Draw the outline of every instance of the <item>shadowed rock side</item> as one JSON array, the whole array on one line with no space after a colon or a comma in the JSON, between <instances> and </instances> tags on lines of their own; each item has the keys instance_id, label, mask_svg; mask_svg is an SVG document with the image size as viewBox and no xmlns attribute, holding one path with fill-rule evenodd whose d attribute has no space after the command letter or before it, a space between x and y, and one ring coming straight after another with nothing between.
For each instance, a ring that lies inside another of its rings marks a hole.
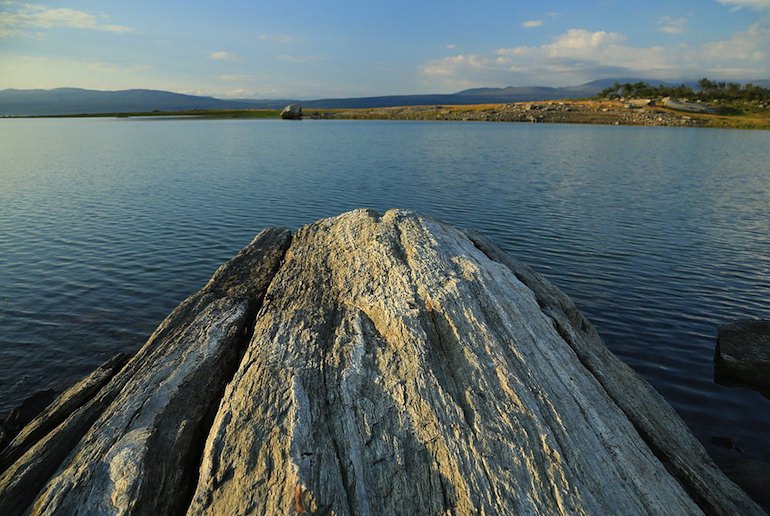
<instances>
[{"instance_id":1,"label":"shadowed rock side","mask_svg":"<svg viewBox=\"0 0 770 516\"><path fill-rule=\"evenodd\" d=\"M703 447L664 398L606 347L593 326L580 314L572 300L546 279L528 266L498 248L494 243L474 232L465 232L477 246L492 259L508 266L520 280L532 290L544 313L550 317L562 337L572 348L585 368L589 370L632 423L637 431L671 473L683 486L704 511L710 514L765 514L738 486L729 480L710 458Z\"/></svg>"},{"instance_id":2,"label":"shadowed rock side","mask_svg":"<svg viewBox=\"0 0 770 516\"><path fill-rule=\"evenodd\" d=\"M189 502L196 480L202 445L224 387L237 367L265 290L279 266L291 238L288 230L268 229L259 234L248 247L217 271L209 283L175 309L128 364L92 399L31 448L0 477L0 514L16 514L24 511L34 499L32 512L47 514L101 513L106 514L166 514L183 512Z\"/></svg>"},{"instance_id":3,"label":"shadowed rock side","mask_svg":"<svg viewBox=\"0 0 770 516\"><path fill-rule=\"evenodd\" d=\"M359 210L301 228L293 238L279 230L265 230L247 249L220 269L208 285L177 308L131 361L89 402L97 415L87 424L62 423L17 460L0 479L0 512L122 514L287 514L309 512L345 514L526 513L590 514L641 513L668 514L763 514L759 508L719 472L670 407L640 378L608 352L594 330L560 291L486 240L404 211L375 212ZM68 447L53 469L36 466L36 461L66 431ZM31 494L15 488L21 478Z\"/></svg>"},{"instance_id":4,"label":"shadowed rock side","mask_svg":"<svg viewBox=\"0 0 770 516\"><path fill-rule=\"evenodd\" d=\"M58 396L37 416L19 432L0 454L0 471L5 469L67 418L94 397L123 366L127 361L129 357L123 354L117 354L93 372Z\"/></svg>"}]
</instances>

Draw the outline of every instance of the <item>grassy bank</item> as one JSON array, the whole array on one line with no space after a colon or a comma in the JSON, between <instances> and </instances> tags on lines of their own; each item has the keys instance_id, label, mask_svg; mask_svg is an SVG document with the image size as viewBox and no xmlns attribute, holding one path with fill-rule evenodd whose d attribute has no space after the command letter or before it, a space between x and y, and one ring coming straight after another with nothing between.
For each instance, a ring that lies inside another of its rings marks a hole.
<instances>
[{"instance_id":1,"label":"grassy bank","mask_svg":"<svg viewBox=\"0 0 770 516\"><path fill-rule=\"evenodd\" d=\"M678 111L657 105L635 106L616 100L566 100L561 101L526 102L510 104L465 105L445 106L420 106L385 108L307 111L306 114L320 118L339 119L437 120L525 122L665 126L705 127L747 129L770 129L770 109L762 109L750 104L724 105L717 114L700 114Z\"/></svg>"},{"instance_id":2,"label":"grassy bank","mask_svg":"<svg viewBox=\"0 0 770 516\"><path fill-rule=\"evenodd\" d=\"M747 129L770 129L770 109L752 103L738 102L721 105L717 113L713 114L683 112L657 105L637 106L619 100L576 100L525 102L505 104L413 106L378 108L305 110L305 118L377 120L427 120L523 122L662 126L699 127ZM212 119L280 119L280 110L187 110L183 111L159 111L120 113L76 114L36 117L12 117L17 118L67 118L100 117L126 118L139 117L182 117Z\"/></svg>"},{"instance_id":3,"label":"grassy bank","mask_svg":"<svg viewBox=\"0 0 770 516\"><path fill-rule=\"evenodd\" d=\"M165 111L153 110L155 111L136 112L120 113L122 112L87 114L89 113L77 114L51 115L31 116L14 116L6 118L90 118L96 117L101 118L121 118L144 117L182 117L216 119L276 119L280 118L280 110L197 110Z\"/></svg>"}]
</instances>

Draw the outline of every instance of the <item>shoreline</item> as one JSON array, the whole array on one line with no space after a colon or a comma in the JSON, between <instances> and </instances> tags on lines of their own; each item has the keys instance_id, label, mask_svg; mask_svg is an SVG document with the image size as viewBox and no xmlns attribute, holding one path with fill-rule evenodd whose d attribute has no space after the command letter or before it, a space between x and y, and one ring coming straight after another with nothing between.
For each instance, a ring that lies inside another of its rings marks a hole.
<instances>
[{"instance_id":1,"label":"shoreline","mask_svg":"<svg viewBox=\"0 0 770 516\"><path fill-rule=\"evenodd\" d=\"M770 129L770 112L766 110L754 113L737 115L727 115L684 112L653 104L643 105L615 100L550 100L501 104L418 106L377 108L343 109L308 111L306 118L329 119L409 120L550 123L679 127L728 128L745 129Z\"/></svg>"},{"instance_id":2,"label":"shoreline","mask_svg":"<svg viewBox=\"0 0 770 516\"><path fill-rule=\"evenodd\" d=\"M770 109L761 109L735 114L696 113L677 110L640 99L618 100L584 100L551 100L498 104L401 106L397 107L363 108L306 109L303 118L326 120L395 120L551 123L646 126L655 127L687 127L770 130ZM6 119L59 118L100 118L143 119L154 118L201 119L280 119L280 110L253 110L200 110L91 113L49 115L11 116L0 117Z\"/></svg>"}]
</instances>

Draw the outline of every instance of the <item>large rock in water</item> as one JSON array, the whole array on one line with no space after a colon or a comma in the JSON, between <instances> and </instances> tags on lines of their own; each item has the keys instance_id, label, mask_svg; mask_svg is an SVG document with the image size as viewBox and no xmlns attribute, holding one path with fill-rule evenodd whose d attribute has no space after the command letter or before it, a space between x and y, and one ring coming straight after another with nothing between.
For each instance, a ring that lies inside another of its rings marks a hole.
<instances>
[{"instance_id":1,"label":"large rock in water","mask_svg":"<svg viewBox=\"0 0 770 516\"><path fill-rule=\"evenodd\" d=\"M761 509L719 471L675 413L651 387L611 354L568 298L546 280L484 239L409 212L392 210L383 215L361 209L303 227L292 237L284 230L267 229L163 322L145 346L93 397L27 450L0 477L0 513L281 514L312 512L345 514L538 513L762 514Z\"/></svg>"},{"instance_id":2,"label":"large rock in water","mask_svg":"<svg viewBox=\"0 0 770 516\"><path fill-rule=\"evenodd\" d=\"M290 104L283 109L280 115L282 119L299 120L303 117L302 108L300 104Z\"/></svg>"},{"instance_id":3,"label":"large rock in water","mask_svg":"<svg viewBox=\"0 0 770 516\"><path fill-rule=\"evenodd\" d=\"M770 394L770 320L752 319L743 319L719 326L715 362L717 380L729 383L734 382L744 383Z\"/></svg>"}]
</instances>

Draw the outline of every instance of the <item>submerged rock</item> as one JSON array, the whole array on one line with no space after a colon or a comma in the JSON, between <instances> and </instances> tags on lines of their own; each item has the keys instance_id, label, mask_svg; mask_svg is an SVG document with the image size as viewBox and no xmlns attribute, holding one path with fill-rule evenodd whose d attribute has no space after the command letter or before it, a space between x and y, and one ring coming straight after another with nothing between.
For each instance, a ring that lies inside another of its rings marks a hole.
<instances>
[{"instance_id":1,"label":"submerged rock","mask_svg":"<svg viewBox=\"0 0 770 516\"><path fill-rule=\"evenodd\" d=\"M53 401L57 394L55 390L51 389L45 389L35 393L27 398L17 407L13 409L5 420L0 420L0 453L4 450L11 439L25 426Z\"/></svg>"},{"instance_id":2,"label":"submerged rock","mask_svg":"<svg viewBox=\"0 0 770 516\"><path fill-rule=\"evenodd\" d=\"M746 319L719 326L715 360L715 371L717 380L728 383L735 382L748 384L766 392L770 392L770 320Z\"/></svg>"},{"instance_id":3,"label":"submerged rock","mask_svg":"<svg viewBox=\"0 0 770 516\"><path fill-rule=\"evenodd\" d=\"M280 115L282 119L286 119L297 120L301 119L303 114L302 112L302 108L300 104L290 104L283 109Z\"/></svg>"},{"instance_id":4,"label":"submerged rock","mask_svg":"<svg viewBox=\"0 0 770 516\"><path fill-rule=\"evenodd\" d=\"M24 478L45 442L57 438L61 425L40 440L0 477L0 506L4 513L100 513L279 514L309 512L360 513L554 513L761 514L762 510L720 472L676 414L651 387L610 353L570 300L545 279L483 238L405 211L376 212L357 210L301 228L292 238L287 231L266 230L238 256L223 266L205 288L181 304L126 366L100 392L99 416L67 451L56 471L35 474L23 503L8 503L16 478Z\"/></svg>"}]
</instances>

